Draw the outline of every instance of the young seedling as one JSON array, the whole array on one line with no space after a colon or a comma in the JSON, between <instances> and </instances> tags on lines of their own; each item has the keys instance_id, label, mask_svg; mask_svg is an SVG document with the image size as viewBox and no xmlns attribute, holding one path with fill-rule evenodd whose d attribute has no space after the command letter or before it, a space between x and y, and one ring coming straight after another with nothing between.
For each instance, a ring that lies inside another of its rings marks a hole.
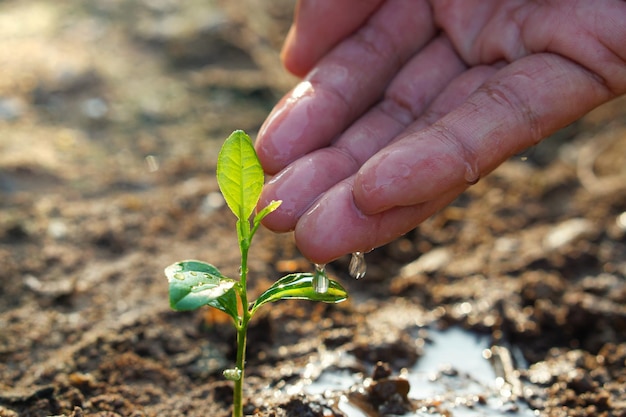
<instances>
[{"instance_id":1,"label":"young seedling","mask_svg":"<svg viewBox=\"0 0 626 417\"><path fill-rule=\"evenodd\" d=\"M232 417L243 417L243 389L247 330L251 318L262 305L284 299L300 299L330 303L337 303L347 299L347 292L338 282L329 279L322 268L316 268L314 273L292 273L281 278L260 295L255 301L249 303L247 294L248 254L252 239L258 229L263 218L279 207L281 201L273 201L254 214L264 183L263 171L249 136L242 131L234 131L222 146L217 163L217 182L228 206L237 218L236 229L241 256L240 275L238 280L224 276L214 265L195 260L187 260L175 263L165 269L169 284L169 298L171 308L178 311L193 310L203 306L208 306L223 311L231 317L237 332L237 354L235 367L224 371L224 377L234 382L233 408Z\"/></svg>"}]
</instances>

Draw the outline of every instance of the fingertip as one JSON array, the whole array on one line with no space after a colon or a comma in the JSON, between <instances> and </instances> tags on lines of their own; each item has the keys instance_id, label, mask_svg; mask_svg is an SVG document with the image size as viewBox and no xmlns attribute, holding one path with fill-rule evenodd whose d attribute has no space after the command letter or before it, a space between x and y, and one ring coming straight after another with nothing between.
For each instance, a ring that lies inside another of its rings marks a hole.
<instances>
[{"instance_id":1,"label":"fingertip","mask_svg":"<svg viewBox=\"0 0 626 417\"><path fill-rule=\"evenodd\" d=\"M299 158L318 149L328 146L336 135L342 131L350 116L350 109L346 107L345 102L336 98L332 91L314 87L310 81L302 81L276 105L259 131L255 145L258 157L265 171L270 174L277 173Z\"/></svg>"},{"instance_id":2,"label":"fingertip","mask_svg":"<svg viewBox=\"0 0 626 417\"><path fill-rule=\"evenodd\" d=\"M269 180L265 185L260 201L260 205L266 205L273 200L281 200L282 204L277 210L268 216L267 226L274 230L286 231L294 228L300 216L304 213L323 195L336 184L352 175L359 167L342 153L330 148L323 148L295 161Z\"/></svg>"},{"instance_id":3,"label":"fingertip","mask_svg":"<svg viewBox=\"0 0 626 417\"><path fill-rule=\"evenodd\" d=\"M310 96L312 91L308 83L302 82L295 87L276 104L259 130L255 144L257 155L265 172L271 175L276 174L301 155L294 150L299 142L304 142L301 137L305 132L303 126L308 128L307 119L307 111L311 100L301 100Z\"/></svg>"},{"instance_id":4,"label":"fingertip","mask_svg":"<svg viewBox=\"0 0 626 417\"><path fill-rule=\"evenodd\" d=\"M262 138L260 133L255 144L255 150L260 163L263 168L264 172L269 175L274 175L278 173L282 167L282 165L274 156L278 153L273 150L274 146L272 142L268 139Z\"/></svg>"},{"instance_id":5,"label":"fingertip","mask_svg":"<svg viewBox=\"0 0 626 417\"><path fill-rule=\"evenodd\" d=\"M355 205L359 211L368 216L373 216L396 206L384 188L379 188L375 186L370 186L371 182L355 179L355 186L353 190L353 197Z\"/></svg>"},{"instance_id":6,"label":"fingertip","mask_svg":"<svg viewBox=\"0 0 626 417\"><path fill-rule=\"evenodd\" d=\"M287 211L277 209L271 213L266 216L262 221L262 225L273 232L280 233L290 232L294 229L295 225L295 220L293 216ZM263 208L267 206L272 200L268 199L264 199L259 201L258 208Z\"/></svg>"},{"instance_id":7,"label":"fingertip","mask_svg":"<svg viewBox=\"0 0 626 417\"><path fill-rule=\"evenodd\" d=\"M292 25L287 34L280 55L281 62L286 70L297 77L304 78L311 69L315 61L312 59L313 55L311 54L302 54L303 48L299 48L298 35L298 31L295 25Z\"/></svg>"},{"instance_id":8,"label":"fingertip","mask_svg":"<svg viewBox=\"0 0 626 417\"><path fill-rule=\"evenodd\" d=\"M273 232L278 233L284 233L288 232L293 231L292 219L289 215L279 211L274 211L268 215L263 219L261 223L264 227Z\"/></svg>"},{"instance_id":9,"label":"fingertip","mask_svg":"<svg viewBox=\"0 0 626 417\"><path fill-rule=\"evenodd\" d=\"M334 234L328 234L328 230L334 228L326 223L318 223L316 227L312 227L313 223L319 222L319 218L316 214L308 215L299 221L294 230L294 234L295 242L301 254L313 263L321 264L325 264L329 263L343 255L347 252L337 247L337 238L340 233L337 229Z\"/></svg>"},{"instance_id":10,"label":"fingertip","mask_svg":"<svg viewBox=\"0 0 626 417\"><path fill-rule=\"evenodd\" d=\"M375 155L366 162L356 174L352 191L355 205L360 211L367 215L373 215L386 210L396 205L396 202L392 201L391 197L391 193L401 180L410 174L410 170L406 164L399 161L395 161L394 153L386 150L384 153Z\"/></svg>"}]
</instances>

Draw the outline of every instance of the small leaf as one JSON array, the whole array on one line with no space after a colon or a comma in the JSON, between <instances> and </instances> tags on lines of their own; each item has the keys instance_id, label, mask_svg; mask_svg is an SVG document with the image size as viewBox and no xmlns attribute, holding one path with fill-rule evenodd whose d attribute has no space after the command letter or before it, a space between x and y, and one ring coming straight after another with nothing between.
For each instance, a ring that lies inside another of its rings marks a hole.
<instances>
[{"instance_id":1,"label":"small leaf","mask_svg":"<svg viewBox=\"0 0 626 417\"><path fill-rule=\"evenodd\" d=\"M172 309L180 311L193 310L206 305L216 308L227 313L236 320L238 316L237 305L237 299L234 287L238 282L222 275L219 270L212 265L201 261L189 260L175 263L165 269L165 274L168 278L169 286L170 305Z\"/></svg>"},{"instance_id":2,"label":"small leaf","mask_svg":"<svg viewBox=\"0 0 626 417\"><path fill-rule=\"evenodd\" d=\"M238 130L230 135L223 145L218 155L217 168L217 180L221 191L228 205L237 218L242 221L248 221L259 199L264 181L264 174L250 138L245 132Z\"/></svg>"},{"instance_id":3,"label":"small leaf","mask_svg":"<svg viewBox=\"0 0 626 417\"><path fill-rule=\"evenodd\" d=\"M258 225L267 215L274 211L282 204L282 200L272 200L269 204L258 212L254 218L253 223L254 225Z\"/></svg>"},{"instance_id":4,"label":"small leaf","mask_svg":"<svg viewBox=\"0 0 626 417\"><path fill-rule=\"evenodd\" d=\"M282 200L272 200L269 204L258 212L255 216L253 220L253 225L251 234L254 235L260 225L262 220L269 214L274 211L282 204Z\"/></svg>"},{"instance_id":5,"label":"small leaf","mask_svg":"<svg viewBox=\"0 0 626 417\"><path fill-rule=\"evenodd\" d=\"M262 305L271 302L287 299L300 299L330 303L338 303L346 300L348 297L347 291L335 280L329 280L329 286L327 292L323 293L316 292L312 284L314 278L314 274L308 273L296 273L285 276L276 282L262 294L259 297L254 303L250 310L251 314Z\"/></svg>"}]
</instances>

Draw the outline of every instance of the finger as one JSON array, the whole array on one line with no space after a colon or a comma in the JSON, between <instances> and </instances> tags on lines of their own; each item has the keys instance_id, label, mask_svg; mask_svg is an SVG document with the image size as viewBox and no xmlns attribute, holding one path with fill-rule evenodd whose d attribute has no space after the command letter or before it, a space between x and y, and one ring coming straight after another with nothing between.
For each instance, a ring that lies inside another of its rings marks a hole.
<instances>
[{"instance_id":1,"label":"finger","mask_svg":"<svg viewBox=\"0 0 626 417\"><path fill-rule=\"evenodd\" d=\"M314 263L327 263L345 254L355 252L368 252L374 248L394 240L416 226L455 199L467 187L463 186L440 195L437 199L410 207L396 207L384 212L370 215L360 212L354 203L352 191L352 178L338 184L330 190L300 219L295 230L296 244L303 255Z\"/></svg>"},{"instance_id":2,"label":"finger","mask_svg":"<svg viewBox=\"0 0 626 417\"><path fill-rule=\"evenodd\" d=\"M361 26L370 15L379 7L383 0L344 0L340 1L332 0L300 0L296 7L294 22L287 36L281 55L284 67L295 75L302 77L308 73L317 61L341 40L348 36Z\"/></svg>"},{"instance_id":3,"label":"finger","mask_svg":"<svg viewBox=\"0 0 626 417\"><path fill-rule=\"evenodd\" d=\"M423 119L425 124L431 123L436 113L452 106L449 102L453 102L466 98L469 93L457 86L459 82L451 81L466 69L445 38L438 38L427 46L402 69L387 91L385 99L356 122L330 147L319 149L295 161L268 182L264 188L259 205L263 207L273 200L283 200L280 208L264 219L264 226L276 231L286 231L294 228L298 219L320 195L340 181L355 173L364 162L386 145L418 117L433 100L440 103L430 110L430 118ZM448 92L439 97L440 92L445 88Z\"/></svg>"},{"instance_id":4,"label":"finger","mask_svg":"<svg viewBox=\"0 0 626 417\"><path fill-rule=\"evenodd\" d=\"M434 34L429 7L424 1L404 0L387 0L360 30L328 53L303 82L279 102L260 130L255 147L262 165L268 174L275 174L300 157L316 149L326 146L357 118L381 98L387 85L404 63L428 42Z\"/></svg>"},{"instance_id":5,"label":"finger","mask_svg":"<svg viewBox=\"0 0 626 417\"><path fill-rule=\"evenodd\" d=\"M394 206L410 206L434 199L442 193L477 181L509 157L537 143L543 138L580 117L596 106L612 97L611 93L600 79L572 62L553 54L537 54L519 60L502 69L457 108L428 128L415 133L385 148L366 162L355 176L354 196L357 207L367 214L377 213Z\"/></svg>"}]
</instances>

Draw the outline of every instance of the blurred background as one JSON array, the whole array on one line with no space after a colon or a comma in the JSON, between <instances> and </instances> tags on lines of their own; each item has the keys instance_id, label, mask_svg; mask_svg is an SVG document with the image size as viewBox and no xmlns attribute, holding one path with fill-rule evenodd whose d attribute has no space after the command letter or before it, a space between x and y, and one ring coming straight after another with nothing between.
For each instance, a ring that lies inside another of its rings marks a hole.
<instances>
[{"instance_id":1,"label":"blurred background","mask_svg":"<svg viewBox=\"0 0 626 417\"><path fill-rule=\"evenodd\" d=\"M278 50L292 16L293 1L243 1L193 0L182 2L172 0L50 1L0 1L0 191L4 194L36 189L49 191L61 185L68 192L95 194L116 188L145 188L155 183L157 177L171 175L177 164L192 164L196 170L214 164L216 146L235 129L243 129L253 134L276 101L293 83L278 62Z\"/></svg>"}]
</instances>

